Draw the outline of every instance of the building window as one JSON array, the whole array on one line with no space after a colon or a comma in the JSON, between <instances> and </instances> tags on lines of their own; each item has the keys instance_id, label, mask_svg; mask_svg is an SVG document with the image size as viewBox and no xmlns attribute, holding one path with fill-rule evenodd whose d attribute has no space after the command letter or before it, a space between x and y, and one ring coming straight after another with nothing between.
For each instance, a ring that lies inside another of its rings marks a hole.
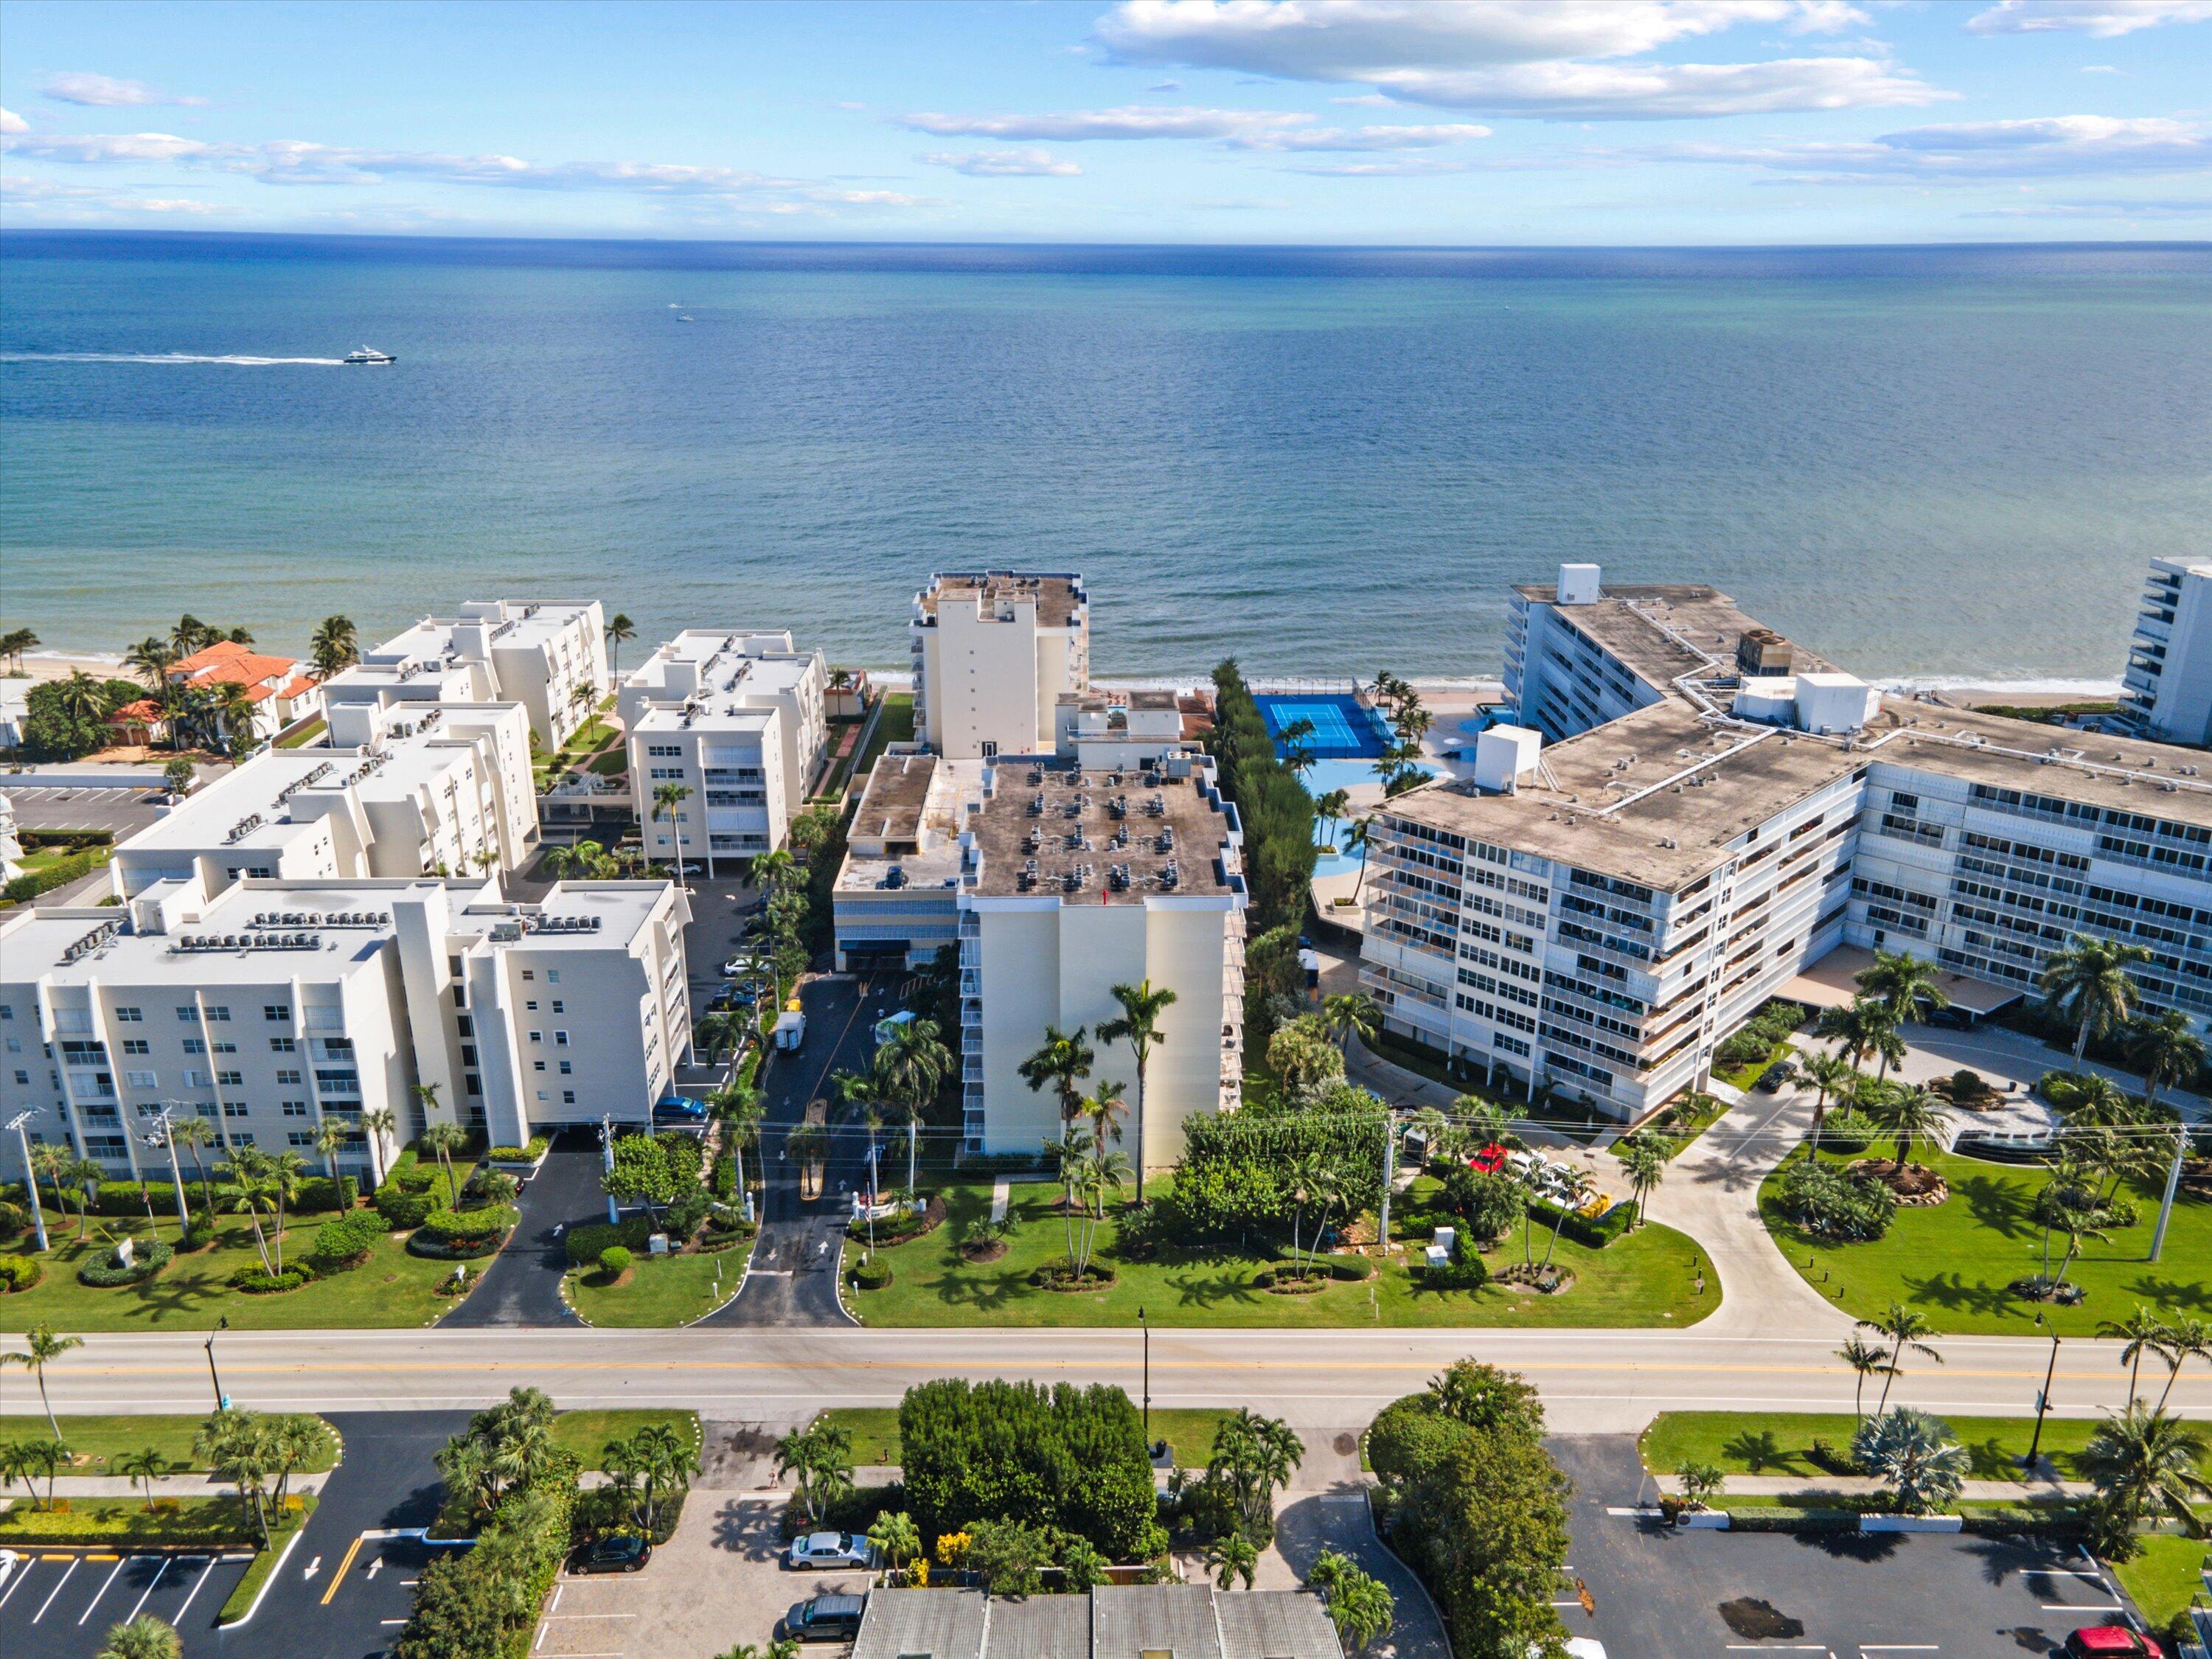
<instances>
[{"instance_id":1,"label":"building window","mask_svg":"<svg viewBox=\"0 0 2212 1659\"><path fill-rule=\"evenodd\" d=\"M146 1039L125 1038L121 1043L122 1051L125 1055L145 1056L150 1054L150 1044Z\"/></svg>"},{"instance_id":2,"label":"building window","mask_svg":"<svg viewBox=\"0 0 2212 1659\"><path fill-rule=\"evenodd\" d=\"M538 1073L544 1073L546 1068L546 1062L542 1060L533 1060L533 1070Z\"/></svg>"},{"instance_id":3,"label":"building window","mask_svg":"<svg viewBox=\"0 0 2212 1659\"><path fill-rule=\"evenodd\" d=\"M560 969L548 969L547 979L549 983L558 984L560 981Z\"/></svg>"},{"instance_id":4,"label":"building window","mask_svg":"<svg viewBox=\"0 0 2212 1659\"><path fill-rule=\"evenodd\" d=\"M287 1139L289 1146L297 1148L309 1148L314 1146L316 1136L313 1131L295 1130L288 1132Z\"/></svg>"},{"instance_id":5,"label":"building window","mask_svg":"<svg viewBox=\"0 0 2212 1659\"><path fill-rule=\"evenodd\" d=\"M306 1117L309 1115L309 1107L304 1100L286 1100L280 1103L283 1115L289 1117Z\"/></svg>"},{"instance_id":6,"label":"building window","mask_svg":"<svg viewBox=\"0 0 2212 1659\"><path fill-rule=\"evenodd\" d=\"M278 1036L269 1039L270 1051L279 1054L292 1054L297 1051L296 1039L289 1036Z\"/></svg>"},{"instance_id":7,"label":"building window","mask_svg":"<svg viewBox=\"0 0 2212 1659\"><path fill-rule=\"evenodd\" d=\"M572 1074L573 1068L571 1060L563 1060L559 1062L559 1068L561 1074L565 1075Z\"/></svg>"},{"instance_id":8,"label":"building window","mask_svg":"<svg viewBox=\"0 0 2212 1659\"><path fill-rule=\"evenodd\" d=\"M205 1009L205 1018L211 1023L228 1023L230 1019L230 1012L228 1006L212 1006Z\"/></svg>"},{"instance_id":9,"label":"building window","mask_svg":"<svg viewBox=\"0 0 2212 1659\"><path fill-rule=\"evenodd\" d=\"M482 1095L481 1076L474 1072L465 1074L465 1091L467 1095L473 1097Z\"/></svg>"},{"instance_id":10,"label":"building window","mask_svg":"<svg viewBox=\"0 0 2212 1659\"><path fill-rule=\"evenodd\" d=\"M532 1012L538 1012L538 1005L536 1000L526 1000L526 1011Z\"/></svg>"},{"instance_id":11,"label":"building window","mask_svg":"<svg viewBox=\"0 0 2212 1659\"><path fill-rule=\"evenodd\" d=\"M560 1014L565 1012L563 1000L554 1000L551 1006L551 1011L556 1014Z\"/></svg>"},{"instance_id":12,"label":"building window","mask_svg":"<svg viewBox=\"0 0 2212 1659\"><path fill-rule=\"evenodd\" d=\"M212 1043L212 1051L217 1054L237 1054L237 1044L234 1042L217 1039Z\"/></svg>"},{"instance_id":13,"label":"building window","mask_svg":"<svg viewBox=\"0 0 2212 1659\"><path fill-rule=\"evenodd\" d=\"M250 1116L250 1111L248 1107L241 1103L225 1102L222 1107L223 1117L242 1119Z\"/></svg>"},{"instance_id":14,"label":"building window","mask_svg":"<svg viewBox=\"0 0 2212 1659\"><path fill-rule=\"evenodd\" d=\"M132 1089L151 1091L158 1088L158 1074L152 1071L134 1070L126 1073L127 1081Z\"/></svg>"},{"instance_id":15,"label":"building window","mask_svg":"<svg viewBox=\"0 0 2212 1659\"><path fill-rule=\"evenodd\" d=\"M562 1103L568 1105L575 1104L575 1095L574 1090L564 1090L562 1093Z\"/></svg>"},{"instance_id":16,"label":"building window","mask_svg":"<svg viewBox=\"0 0 2212 1659\"><path fill-rule=\"evenodd\" d=\"M473 1066L478 1064L477 1050L474 1044L464 1043L461 1047L461 1055L465 1066Z\"/></svg>"},{"instance_id":17,"label":"building window","mask_svg":"<svg viewBox=\"0 0 2212 1659\"><path fill-rule=\"evenodd\" d=\"M229 1139L233 1146L254 1146L256 1143L255 1135L251 1132L238 1132L230 1135Z\"/></svg>"},{"instance_id":18,"label":"building window","mask_svg":"<svg viewBox=\"0 0 2212 1659\"><path fill-rule=\"evenodd\" d=\"M526 982L534 981L535 973L533 969L526 969L521 971L520 978Z\"/></svg>"},{"instance_id":19,"label":"building window","mask_svg":"<svg viewBox=\"0 0 2212 1659\"><path fill-rule=\"evenodd\" d=\"M189 1006L178 1006L175 1010L178 1019L181 1023L190 1024L194 1022L196 1017L194 1009Z\"/></svg>"},{"instance_id":20,"label":"building window","mask_svg":"<svg viewBox=\"0 0 2212 1659\"><path fill-rule=\"evenodd\" d=\"M529 1041L534 1044L543 1042L543 1033L534 1030L529 1032Z\"/></svg>"},{"instance_id":21,"label":"building window","mask_svg":"<svg viewBox=\"0 0 2212 1659\"><path fill-rule=\"evenodd\" d=\"M143 1011L137 1006L119 1006L114 1010L114 1018L120 1023L143 1023ZM12 1010L0 1010L11 1018Z\"/></svg>"},{"instance_id":22,"label":"building window","mask_svg":"<svg viewBox=\"0 0 2212 1659\"><path fill-rule=\"evenodd\" d=\"M564 1047L568 1046L569 1036L568 1031L564 1029L556 1030L555 1035L556 1047Z\"/></svg>"},{"instance_id":23,"label":"building window","mask_svg":"<svg viewBox=\"0 0 2212 1659\"><path fill-rule=\"evenodd\" d=\"M183 1051L188 1055L201 1056L207 1054L207 1048L204 1040L195 1037L189 1037L182 1040Z\"/></svg>"},{"instance_id":24,"label":"building window","mask_svg":"<svg viewBox=\"0 0 2212 1659\"><path fill-rule=\"evenodd\" d=\"M292 1011L288 1004L264 1005L264 1012L265 1019L271 1022L289 1022L291 1018Z\"/></svg>"},{"instance_id":25,"label":"building window","mask_svg":"<svg viewBox=\"0 0 2212 1659\"><path fill-rule=\"evenodd\" d=\"M235 1070L220 1070L217 1074L217 1086L230 1088L243 1087L242 1072Z\"/></svg>"},{"instance_id":26,"label":"building window","mask_svg":"<svg viewBox=\"0 0 2212 1659\"><path fill-rule=\"evenodd\" d=\"M276 1073L276 1079L280 1085L299 1086L302 1081L302 1074L300 1069L280 1069Z\"/></svg>"}]
</instances>

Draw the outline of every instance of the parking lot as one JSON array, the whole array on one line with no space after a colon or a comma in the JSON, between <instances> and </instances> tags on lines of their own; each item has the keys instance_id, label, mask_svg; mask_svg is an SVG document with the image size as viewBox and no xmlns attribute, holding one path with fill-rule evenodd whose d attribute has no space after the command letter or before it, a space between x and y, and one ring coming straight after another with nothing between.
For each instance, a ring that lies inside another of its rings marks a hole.
<instances>
[{"instance_id":1,"label":"parking lot","mask_svg":"<svg viewBox=\"0 0 2212 1659\"><path fill-rule=\"evenodd\" d=\"M33 1549L23 1551L0 1588L0 1649L15 1659L81 1659L94 1651L109 1627L143 1613L159 1617L186 1634L188 1652L213 1651L216 1614L246 1570L250 1553L205 1555Z\"/></svg>"},{"instance_id":2,"label":"parking lot","mask_svg":"<svg viewBox=\"0 0 2212 1659\"><path fill-rule=\"evenodd\" d=\"M0 777L0 793L5 793L14 808L19 830L113 830L118 841L153 823L157 806L165 798L159 790L112 787L12 787L4 777Z\"/></svg>"},{"instance_id":3,"label":"parking lot","mask_svg":"<svg viewBox=\"0 0 2212 1659\"><path fill-rule=\"evenodd\" d=\"M2032 1540L1950 1534L1829 1535L1674 1530L1636 1510L1642 1474L1632 1437L1590 1437L1553 1440L1553 1452L1575 1482L1571 1560L1559 1607L1570 1635L1597 1637L1612 1659L1724 1659L1754 1651L1792 1652L1816 1659L1980 1659L1992 1655L2057 1656L2075 1628L2121 1621L2121 1607L2097 1565L2072 1547ZM1595 1612L1585 1614L1575 1593L1577 1582L1589 1592Z\"/></svg>"}]
</instances>

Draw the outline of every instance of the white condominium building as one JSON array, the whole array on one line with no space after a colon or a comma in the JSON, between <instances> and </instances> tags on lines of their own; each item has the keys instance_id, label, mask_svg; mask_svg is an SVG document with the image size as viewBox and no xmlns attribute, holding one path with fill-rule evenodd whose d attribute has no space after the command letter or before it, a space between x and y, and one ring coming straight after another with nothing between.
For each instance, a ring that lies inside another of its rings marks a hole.
<instances>
[{"instance_id":1,"label":"white condominium building","mask_svg":"<svg viewBox=\"0 0 2212 1659\"><path fill-rule=\"evenodd\" d=\"M958 906L966 1147L980 1153L1030 1152L1060 1132L1057 1097L1029 1089L1018 1067L1046 1042L1046 1026L1087 1028L1097 1053L1089 1087L1110 1079L1127 1085L1127 1150L1133 1165L1158 1170L1180 1156L1188 1117L1234 1109L1241 1099L1245 884L1241 870L1242 833L1234 808L1218 793L1209 760L1173 760L1164 773L1083 771L1056 763L1003 762L986 770L981 798L964 812ZM1162 1015L1142 1091L1130 1048L1095 1040L1099 1026L1121 1014L1110 987L1146 981L1177 996ZM1140 1097L1144 1146L1135 1145Z\"/></svg>"},{"instance_id":2,"label":"white condominium building","mask_svg":"<svg viewBox=\"0 0 2212 1659\"><path fill-rule=\"evenodd\" d=\"M168 1179L167 1155L144 1144L146 1130L165 1105L210 1121L220 1146L298 1152L319 1168L314 1141L327 1121L360 1134L363 1112L388 1109L403 1141L435 1121L477 1127L494 1144L523 1144L537 1130L601 1119L646 1125L690 1039L680 894L666 882L562 884L530 905L503 902L495 883L430 879L272 882L245 879L210 897L192 881L149 888L124 908L20 909L0 920L0 1121L27 1109L29 1139L66 1146L120 1176ZM391 1150L357 1139L341 1167L374 1172ZM0 1172L21 1176L20 1144L9 1135L0 1148Z\"/></svg>"},{"instance_id":3,"label":"white condominium building","mask_svg":"<svg viewBox=\"0 0 2212 1659\"><path fill-rule=\"evenodd\" d=\"M2127 663L2117 721L2136 735L2197 746L2212 745L2212 563L2158 557L2152 561Z\"/></svg>"},{"instance_id":4,"label":"white condominium building","mask_svg":"<svg viewBox=\"0 0 2212 1659\"><path fill-rule=\"evenodd\" d=\"M1362 981L1383 1002L1389 1027L1467 1061L1559 1088L1615 1118L1632 1117L1705 1079L1713 1048L1762 1002L1838 945L1909 951L1953 970L1946 987L1962 1005L1992 1007L2033 990L2048 954L2077 932L2148 945L2154 959L2134 971L2148 1008L2179 1008L2201 1025L2212 1010L2212 793L2186 751L1882 697L1744 617L1709 587L1611 589L1559 605L1540 590L1522 590L1523 650L1511 669L1528 726L1483 732L1472 781L1429 785L1387 802L1375 818ZM1545 746L1534 725L1565 738Z\"/></svg>"},{"instance_id":5,"label":"white condominium building","mask_svg":"<svg viewBox=\"0 0 2212 1659\"><path fill-rule=\"evenodd\" d=\"M545 749L555 749L583 722L612 688L606 657L604 611L600 604L521 603L494 600L464 603L456 618L427 618L362 655L361 663L333 677L323 688L326 707L353 701L504 701L524 704L533 734Z\"/></svg>"},{"instance_id":6,"label":"white condominium building","mask_svg":"<svg viewBox=\"0 0 2212 1659\"><path fill-rule=\"evenodd\" d=\"M798 651L788 632L700 629L678 634L625 680L617 695L617 714L626 727L629 770L647 857L702 862L711 874L726 860L750 859L781 846L826 761L826 666L820 651ZM670 809L659 807L656 793L670 785L689 792Z\"/></svg>"},{"instance_id":7,"label":"white condominium building","mask_svg":"<svg viewBox=\"0 0 2212 1659\"><path fill-rule=\"evenodd\" d=\"M927 746L953 760L1051 754L1057 737L1056 710L1061 695L1089 690L1088 601L1081 576L1072 573L983 571L937 574L915 596L910 628L917 736Z\"/></svg>"},{"instance_id":8,"label":"white condominium building","mask_svg":"<svg viewBox=\"0 0 2212 1659\"><path fill-rule=\"evenodd\" d=\"M871 773L849 827L847 855L832 893L838 966L848 972L898 972L929 965L939 951L957 940L960 878L965 856L960 838L969 805L981 799L984 763L956 761L901 747L880 757Z\"/></svg>"},{"instance_id":9,"label":"white condominium building","mask_svg":"<svg viewBox=\"0 0 2212 1659\"><path fill-rule=\"evenodd\" d=\"M524 708L513 704L337 704L326 711L337 747L269 748L168 809L155 823L118 846L110 867L115 893L127 898L161 881L203 879L211 893L240 878L294 879L478 874L517 867L534 853L538 832Z\"/></svg>"},{"instance_id":10,"label":"white condominium building","mask_svg":"<svg viewBox=\"0 0 2212 1659\"><path fill-rule=\"evenodd\" d=\"M1186 741L1183 714L1178 695L1171 690L1091 691L1062 693L1056 701L1054 754L1084 769L1150 768L1172 756L1198 750L1198 742Z\"/></svg>"}]
</instances>

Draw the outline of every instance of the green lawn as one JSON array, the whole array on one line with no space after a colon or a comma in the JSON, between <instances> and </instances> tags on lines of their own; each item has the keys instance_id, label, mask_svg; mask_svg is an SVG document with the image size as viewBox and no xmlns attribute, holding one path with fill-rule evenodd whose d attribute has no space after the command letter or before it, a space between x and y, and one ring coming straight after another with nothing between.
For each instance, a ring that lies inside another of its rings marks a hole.
<instances>
[{"instance_id":1,"label":"green lawn","mask_svg":"<svg viewBox=\"0 0 2212 1659\"><path fill-rule=\"evenodd\" d=\"M864 1322L883 1327L1134 1325L1140 1305L1159 1326L1686 1326L1719 1306L1718 1281L1709 1278L1704 1297L1697 1292L1693 1243L1671 1229L1650 1225L1601 1252L1562 1240L1554 1260L1577 1273L1576 1287L1559 1297L1522 1296L1492 1284L1474 1291L1433 1292L1418 1289L1403 1266L1389 1264L1367 1282L1336 1282L1311 1295L1280 1295L1252 1287L1251 1277L1267 1258L1226 1250L1174 1250L1141 1265L1111 1261L1115 1222L1099 1226L1099 1255L1118 1272L1117 1283L1104 1291L1066 1294L1031 1287L1030 1272L1064 1254L1063 1224L1053 1212L1057 1189L1042 1182L1014 1186L1012 1209L1023 1224L1006 1255L981 1267L964 1262L954 1246L963 1219L988 1213L991 1186L970 1182L947 1187L948 1222L930 1235L878 1253L893 1268L893 1283L880 1291L848 1292ZM1519 1258L1516 1244L1491 1258L1496 1267ZM1400 1238L1414 1237L1414 1218L1393 1226ZM860 1245L848 1242L847 1265L858 1261ZM1539 1227L1534 1247L1540 1255L1547 1237Z\"/></svg>"},{"instance_id":2,"label":"green lawn","mask_svg":"<svg viewBox=\"0 0 2212 1659\"><path fill-rule=\"evenodd\" d=\"M689 1323L714 1310L735 1293L750 1255L750 1243L743 1243L718 1254L673 1255L658 1259L640 1253L626 1282L617 1286L605 1285L597 1268L571 1268L564 1281L564 1293L580 1317L592 1326L619 1328L672 1327Z\"/></svg>"},{"instance_id":3,"label":"green lawn","mask_svg":"<svg viewBox=\"0 0 2212 1659\"><path fill-rule=\"evenodd\" d=\"M323 737L327 729L326 720L318 717L297 731L277 740L275 747L289 750L306 746L315 742Z\"/></svg>"},{"instance_id":4,"label":"green lawn","mask_svg":"<svg viewBox=\"0 0 2212 1659\"><path fill-rule=\"evenodd\" d=\"M1776 1042L1765 1057L1726 1072L1716 1073L1721 1079L1741 1091L1748 1091L1768 1066L1792 1054L1792 1045L1786 1040Z\"/></svg>"},{"instance_id":5,"label":"green lawn","mask_svg":"<svg viewBox=\"0 0 2212 1659\"><path fill-rule=\"evenodd\" d=\"M193 1439L205 1421L205 1416L181 1414L140 1415L64 1415L58 1417L62 1438L74 1454L70 1474L88 1475L119 1474L112 1462L151 1447L168 1460L170 1473L183 1473L207 1467L191 1454ZM28 1409L0 1419L0 1438L15 1439L35 1431L41 1438L47 1433L44 1415L37 1411L35 1391L26 1399L10 1403ZM326 1471L337 1463L339 1446L336 1432L326 1425L328 1441L322 1454L300 1465L302 1473Z\"/></svg>"},{"instance_id":6,"label":"green lawn","mask_svg":"<svg viewBox=\"0 0 2212 1659\"><path fill-rule=\"evenodd\" d=\"M556 1445L578 1455L586 1471L600 1468L605 1448L611 1440L629 1437L641 1428L660 1424L675 1428L696 1450L701 1444L702 1433L698 1414L691 1410L663 1408L609 1408L561 1411L555 1419L553 1437Z\"/></svg>"},{"instance_id":7,"label":"green lawn","mask_svg":"<svg viewBox=\"0 0 2212 1659\"><path fill-rule=\"evenodd\" d=\"M1815 1437L1845 1454L1858 1421L1850 1413L1668 1412L1656 1418L1638 1442L1645 1466L1656 1474L1674 1474L1686 1462L1710 1463L1731 1474L1801 1477L1809 1480L1833 1478L1807 1455ZM2026 1454L2034 1433L2033 1417L1946 1416L1946 1419L1972 1459L1970 1479L2013 1481L2021 1475L2017 1459ZM2063 1479L2085 1479L2074 1466L2074 1455L2085 1448L2100 1419L2051 1417L2045 1423L2039 1448ZM1866 1394L1870 1413L1879 1392L1879 1378ZM2203 1467L2212 1475L2212 1451L2208 1451Z\"/></svg>"},{"instance_id":8,"label":"green lawn","mask_svg":"<svg viewBox=\"0 0 2212 1659\"><path fill-rule=\"evenodd\" d=\"M874 732L866 745L856 754L850 770L834 769L824 781L823 793L834 793L848 779L864 781L871 768L890 744L914 741L915 725L914 696L909 690L884 693L882 708Z\"/></svg>"},{"instance_id":9,"label":"green lawn","mask_svg":"<svg viewBox=\"0 0 2212 1659\"><path fill-rule=\"evenodd\" d=\"M250 1509L235 1496L176 1498L174 1511L153 1510L143 1498L75 1500L64 1511L37 1510L29 1498L16 1500L0 1516L0 1546L18 1542L68 1544L258 1544L259 1534ZM282 1533L291 1528L282 1522L311 1513L316 1499L310 1494L298 1494L300 1507L283 1516L271 1516L271 1531L280 1547Z\"/></svg>"},{"instance_id":10,"label":"green lawn","mask_svg":"<svg viewBox=\"0 0 2212 1659\"><path fill-rule=\"evenodd\" d=\"M36 1287L0 1297L0 1331L20 1332L41 1322L66 1333L147 1330L209 1330L225 1316L233 1329L395 1328L426 1324L453 1304L434 1289L455 1264L408 1255L400 1240L386 1235L361 1267L314 1280L293 1292L254 1296L233 1289L226 1280L234 1269L259 1263L250 1228L242 1218L226 1218L211 1249L177 1258L153 1279L136 1285L96 1290L78 1283L76 1271L88 1260L102 1258L111 1247L99 1236L103 1218L94 1218L92 1236L82 1244L57 1225L44 1276ZM317 1230L328 1215L304 1217L287 1227L284 1243L288 1261L312 1251ZM165 1219L158 1231L164 1243L175 1240L176 1226Z\"/></svg>"},{"instance_id":11,"label":"green lawn","mask_svg":"<svg viewBox=\"0 0 2212 1659\"><path fill-rule=\"evenodd\" d=\"M1791 1263L1821 1292L1853 1316L1873 1316L1893 1300L1913 1304L1944 1333L2094 1334L2100 1321L2122 1318L2138 1303L2173 1316L2212 1314L2212 1206L2185 1199L2177 1204L2161 1263L2146 1261L2160 1194L2157 1188L2136 1187L2130 1193L2140 1212L2135 1225L2112 1229L2108 1243L2089 1240L2068 1275L2089 1293L2072 1309L2022 1302L2007 1291L2008 1282L2039 1271L2043 1232L2033 1219L2033 1200L2048 1179L2045 1170L1930 1153L1924 1158L1945 1176L1952 1194L1946 1203L1929 1209L1899 1207L1887 1238L1869 1243L1836 1244L1802 1233L1781 1216L1773 1200L1778 1173L1760 1191L1760 1210ZM2053 1245L2054 1265L2063 1253L2063 1237Z\"/></svg>"},{"instance_id":12,"label":"green lawn","mask_svg":"<svg viewBox=\"0 0 2212 1659\"><path fill-rule=\"evenodd\" d=\"M854 1459L857 1464L898 1466L903 1460L897 1407L830 1408L817 1418L844 1428L850 1437ZM1167 1440L1176 1463L1188 1468L1203 1467L1210 1454L1216 1425L1233 1413L1234 1407L1169 1408L1155 1407L1149 1416L1152 1437Z\"/></svg>"},{"instance_id":13,"label":"green lawn","mask_svg":"<svg viewBox=\"0 0 2212 1659\"><path fill-rule=\"evenodd\" d=\"M2140 1553L2130 1562L2117 1565L2112 1569L2154 1632L2162 1632L2176 1614L2189 1607L2203 1589L2201 1575L2207 1563L2207 1545L2204 1540L2154 1534L2140 1538Z\"/></svg>"}]
</instances>

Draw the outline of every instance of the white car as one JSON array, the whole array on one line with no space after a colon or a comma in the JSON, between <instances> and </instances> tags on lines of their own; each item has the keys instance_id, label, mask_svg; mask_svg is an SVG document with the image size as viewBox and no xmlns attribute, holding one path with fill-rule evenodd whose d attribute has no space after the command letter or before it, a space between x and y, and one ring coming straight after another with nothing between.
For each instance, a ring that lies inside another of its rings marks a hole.
<instances>
[{"instance_id":1,"label":"white car","mask_svg":"<svg viewBox=\"0 0 2212 1659\"><path fill-rule=\"evenodd\" d=\"M5 1587L23 1565L26 1558L15 1551L0 1549L0 1587Z\"/></svg>"},{"instance_id":2,"label":"white car","mask_svg":"<svg viewBox=\"0 0 2212 1659\"><path fill-rule=\"evenodd\" d=\"M792 1542L785 1563L791 1569L849 1567L867 1567L873 1565L873 1551L866 1536L838 1532L823 1531L802 1535Z\"/></svg>"}]
</instances>

